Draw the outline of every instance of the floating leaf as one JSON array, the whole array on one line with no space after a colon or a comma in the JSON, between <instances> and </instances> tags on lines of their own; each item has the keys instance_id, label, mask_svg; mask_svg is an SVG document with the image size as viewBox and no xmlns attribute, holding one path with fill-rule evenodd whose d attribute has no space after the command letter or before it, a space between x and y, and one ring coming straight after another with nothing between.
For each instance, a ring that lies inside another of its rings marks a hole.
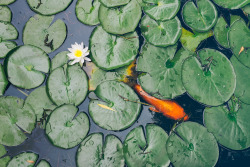
<instances>
[{"instance_id":1,"label":"floating leaf","mask_svg":"<svg viewBox=\"0 0 250 167\"><path fill-rule=\"evenodd\" d=\"M69 53L68 51L64 51L59 53L51 60L51 71L52 71L57 68L60 67L64 66L66 63L67 65L67 63L69 59L67 55Z\"/></svg>"},{"instance_id":2,"label":"floating leaf","mask_svg":"<svg viewBox=\"0 0 250 167\"><path fill-rule=\"evenodd\" d=\"M7 167L8 162L9 164L10 158L9 156L6 156L0 159L0 166L3 167Z\"/></svg>"},{"instance_id":3,"label":"floating leaf","mask_svg":"<svg viewBox=\"0 0 250 167\"><path fill-rule=\"evenodd\" d=\"M41 160L36 167L51 167L49 163L45 160Z\"/></svg>"},{"instance_id":4,"label":"floating leaf","mask_svg":"<svg viewBox=\"0 0 250 167\"><path fill-rule=\"evenodd\" d=\"M0 5L8 5L15 2L17 0L0 0Z\"/></svg>"},{"instance_id":5,"label":"floating leaf","mask_svg":"<svg viewBox=\"0 0 250 167\"><path fill-rule=\"evenodd\" d=\"M4 146L0 144L0 157L4 156L7 152Z\"/></svg>"},{"instance_id":6,"label":"floating leaf","mask_svg":"<svg viewBox=\"0 0 250 167\"><path fill-rule=\"evenodd\" d=\"M8 6L0 6L0 21L9 22L11 22L12 15L11 11Z\"/></svg>"},{"instance_id":7,"label":"floating leaf","mask_svg":"<svg viewBox=\"0 0 250 167\"><path fill-rule=\"evenodd\" d=\"M100 1L104 6L109 8L114 7L116 7L128 4L130 1L131 0L100 0Z\"/></svg>"},{"instance_id":8,"label":"floating leaf","mask_svg":"<svg viewBox=\"0 0 250 167\"><path fill-rule=\"evenodd\" d=\"M248 0L232 0L234 1L230 0L213 0L216 4L222 7L232 9L238 9L242 7L243 7L249 3L250 3L250 1Z\"/></svg>"},{"instance_id":9,"label":"floating leaf","mask_svg":"<svg viewBox=\"0 0 250 167\"><path fill-rule=\"evenodd\" d=\"M0 95L3 95L6 89L9 82L8 81L5 74L4 69L1 63L0 65Z\"/></svg>"},{"instance_id":10,"label":"floating leaf","mask_svg":"<svg viewBox=\"0 0 250 167\"><path fill-rule=\"evenodd\" d=\"M8 52L16 47L18 45L14 42L10 41L3 41L1 42L0 43L0 58L5 58Z\"/></svg>"},{"instance_id":11,"label":"floating leaf","mask_svg":"<svg viewBox=\"0 0 250 167\"><path fill-rule=\"evenodd\" d=\"M250 4L247 5L242 8L243 12L244 12L249 15L250 15Z\"/></svg>"},{"instance_id":12,"label":"floating leaf","mask_svg":"<svg viewBox=\"0 0 250 167\"><path fill-rule=\"evenodd\" d=\"M18 31L16 29L11 23L0 21L0 37L1 41L4 40L12 40L17 39L18 35Z\"/></svg>"},{"instance_id":13,"label":"floating leaf","mask_svg":"<svg viewBox=\"0 0 250 167\"><path fill-rule=\"evenodd\" d=\"M22 153L12 158L7 167L34 167L35 165L36 160L38 159L38 155L34 153L27 152L23 152L25 153Z\"/></svg>"}]
</instances>

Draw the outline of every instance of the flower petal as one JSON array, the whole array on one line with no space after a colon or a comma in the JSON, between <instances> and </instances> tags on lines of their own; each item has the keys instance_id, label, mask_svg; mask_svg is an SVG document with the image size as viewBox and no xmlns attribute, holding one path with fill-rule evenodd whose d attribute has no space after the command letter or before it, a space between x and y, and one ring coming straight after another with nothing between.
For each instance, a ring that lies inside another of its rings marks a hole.
<instances>
[{"instance_id":1,"label":"flower petal","mask_svg":"<svg viewBox=\"0 0 250 167\"><path fill-rule=\"evenodd\" d=\"M75 63L79 62L79 61L75 59L74 61L70 63L70 65L74 65Z\"/></svg>"},{"instance_id":2,"label":"flower petal","mask_svg":"<svg viewBox=\"0 0 250 167\"><path fill-rule=\"evenodd\" d=\"M85 57L83 58L87 61L91 61L91 59L87 57Z\"/></svg>"}]
</instances>

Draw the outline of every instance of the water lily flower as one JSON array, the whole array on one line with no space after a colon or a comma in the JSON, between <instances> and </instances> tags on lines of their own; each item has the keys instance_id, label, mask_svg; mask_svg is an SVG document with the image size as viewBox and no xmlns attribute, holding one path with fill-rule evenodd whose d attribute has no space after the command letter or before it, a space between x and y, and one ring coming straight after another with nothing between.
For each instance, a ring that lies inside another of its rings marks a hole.
<instances>
[{"instance_id":1,"label":"water lily flower","mask_svg":"<svg viewBox=\"0 0 250 167\"><path fill-rule=\"evenodd\" d=\"M91 61L91 59L87 57L89 54L89 52L88 47L83 48L85 47L84 46L83 42L80 44L76 43L71 45L71 46L72 47L67 49L71 52L67 54L69 58L69 60L73 60L74 61L69 64L72 65L78 62L79 62L80 66L82 67L85 60L87 61Z\"/></svg>"}]
</instances>

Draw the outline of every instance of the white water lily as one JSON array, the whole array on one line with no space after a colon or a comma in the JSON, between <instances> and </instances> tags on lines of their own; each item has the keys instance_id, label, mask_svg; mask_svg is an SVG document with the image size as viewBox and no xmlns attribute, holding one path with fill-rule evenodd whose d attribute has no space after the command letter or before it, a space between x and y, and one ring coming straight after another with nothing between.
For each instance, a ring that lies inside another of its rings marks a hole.
<instances>
[{"instance_id":1,"label":"white water lily","mask_svg":"<svg viewBox=\"0 0 250 167\"><path fill-rule=\"evenodd\" d=\"M71 46L72 47L67 49L71 52L67 54L69 58L69 60L73 60L73 62L69 65L72 65L78 62L81 66L82 67L85 60L87 61L91 61L91 59L87 57L89 54L89 52L88 47L83 48L85 47L84 46L83 42L80 44L76 43L71 45Z\"/></svg>"}]
</instances>

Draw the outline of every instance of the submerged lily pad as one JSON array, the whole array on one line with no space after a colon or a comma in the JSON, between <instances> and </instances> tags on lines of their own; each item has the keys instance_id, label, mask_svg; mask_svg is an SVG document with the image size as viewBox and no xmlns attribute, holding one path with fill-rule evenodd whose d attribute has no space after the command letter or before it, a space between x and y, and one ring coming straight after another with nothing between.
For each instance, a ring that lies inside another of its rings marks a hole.
<instances>
[{"instance_id":1,"label":"submerged lily pad","mask_svg":"<svg viewBox=\"0 0 250 167\"><path fill-rule=\"evenodd\" d=\"M103 167L101 166L112 167L124 167L125 164L124 159L122 145L121 141L115 136L113 135L107 135L104 143L103 134L99 133L95 133L90 135L81 143L81 144L77 152L76 158L77 164L78 167L83 167L98 166Z\"/></svg>"},{"instance_id":2,"label":"submerged lily pad","mask_svg":"<svg viewBox=\"0 0 250 167\"><path fill-rule=\"evenodd\" d=\"M41 160L36 167L51 167L49 163L45 160Z\"/></svg>"},{"instance_id":3,"label":"submerged lily pad","mask_svg":"<svg viewBox=\"0 0 250 167\"><path fill-rule=\"evenodd\" d=\"M191 28L196 31L200 32L204 32L209 30L216 24L217 20L217 12L216 8L210 0L197 0L197 8L193 1L190 0L184 5L182 13L183 15L183 19L185 23L186 24Z\"/></svg>"},{"instance_id":4,"label":"submerged lily pad","mask_svg":"<svg viewBox=\"0 0 250 167\"><path fill-rule=\"evenodd\" d=\"M156 46L167 47L165 46L173 45L177 42L181 35L181 30L182 32L181 25L181 24L178 18L176 17L170 20L159 22L152 19L149 16L145 15L142 19L140 26L142 34L148 42Z\"/></svg>"},{"instance_id":5,"label":"submerged lily pad","mask_svg":"<svg viewBox=\"0 0 250 167\"><path fill-rule=\"evenodd\" d=\"M22 153L12 158L7 167L34 167L36 162L38 158L38 155L34 153L29 152L26 152Z\"/></svg>"},{"instance_id":6,"label":"submerged lily pad","mask_svg":"<svg viewBox=\"0 0 250 167\"><path fill-rule=\"evenodd\" d=\"M53 15L65 10L70 4L73 0L60 0L60 2L57 1L59 0L48 0L44 1L40 0L27 0L28 3L31 9L37 13L44 15Z\"/></svg>"},{"instance_id":7,"label":"submerged lily pad","mask_svg":"<svg viewBox=\"0 0 250 167\"><path fill-rule=\"evenodd\" d=\"M15 42L11 41L3 41L1 42L0 43L0 58L5 58L8 52L16 47L17 45Z\"/></svg>"},{"instance_id":8,"label":"submerged lily pad","mask_svg":"<svg viewBox=\"0 0 250 167\"><path fill-rule=\"evenodd\" d=\"M76 65L66 65L63 67L59 67L51 72L51 73L48 78L47 83L47 87L49 96L54 103L59 106L59 105L66 104L73 104L77 106L83 102L87 94L88 90L88 82L87 77L85 73L78 64L74 64Z\"/></svg>"},{"instance_id":9,"label":"submerged lily pad","mask_svg":"<svg viewBox=\"0 0 250 167\"><path fill-rule=\"evenodd\" d=\"M100 0L101 3L105 6L109 8L114 7L125 5L129 3L131 1L129 0Z\"/></svg>"},{"instance_id":10,"label":"submerged lily pad","mask_svg":"<svg viewBox=\"0 0 250 167\"><path fill-rule=\"evenodd\" d=\"M152 166L158 166L167 167L170 163L170 161L168 157L166 148L166 144L168 137L167 133L160 127L152 124L148 124L147 126L146 124L146 131L144 136L144 134L142 126L140 126L130 131L125 140L124 143L123 149L126 162L126 164L130 167L144 167L148 165L149 164Z\"/></svg>"},{"instance_id":11,"label":"submerged lily pad","mask_svg":"<svg viewBox=\"0 0 250 167\"><path fill-rule=\"evenodd\" d=\"M8 6L0 6L0 21L11 22L12 15L11 11Z\"/></svg>"},{"instance_id":12,"label":"submerged lily pad","mask_svg":"<svg viewBox=\"0 0 250 167\"><path fill-rule=\"evenodd\" d=\"M130 33L123 36L120 36L112 35L104 31L101 26L98 26L92 33L90 40L90 44L91 56L93 62L99 67L105 70L110 70L114 69L130 64L135 58L138 52L139 46L139 41L138 36L136 32Z\"/></svg>"},{"instance_id":13,"label":"submerged lily pad","mask_svg":"<svg viewBox=\"0 0 250 167\"><path fill-rule=\"evenodd\" d=\"M90 25L95 25L99 24L99 22L98 13L100 4L99 0L78 0L76 6L76 15L79 21L85 24Z\"/></svg>"},{"instance_id":14,"label":"submerged lily pad","mask_svg":"<svg viewBox=\"0 0 250 167\"><path fill-rule=\"evenodd\" d=\"M204 49L200 51L199 50L198 54L200 58L200 62L198 57L193 56L185 60L183 65L182 72L182 81L185 88L189 95L197 101L204 104L213 106L217 106L222 104L230 99L230 98L234 92L236 85L236 76L232 65L225 55L218 51L211 49Z\"/></svg>"},{"instance_id":15,"label":"submerged lily pad","mask_svg":"<svg viewBox=\"0 0 250 167\"><path fill-rule=\"evenodd\" d=\"M15 2L17 0L0 0L0 5L8 5Z\"/></svg>"},{"instance_id":16,"label":"submerged lily pad","mask_svg":"<svg viewBox=\"0 0 250 167\"><path fill-rule=\"evenodd\" d=\"M9 82L8 81L5 74L4 69L1 63L0 65L0 96L3 95L7 87Z\"/></svg>"},{"instance_id":17,"label":"submerged lily pad","mask_svg":"<svg viewBox=\"0 0 250 167\"><path fill-rule=\"evenodd\" d=\"M58 53L51 61L51 71L52 71L57 68L60 67L64 66L69 60L68 56L66 55L70 52L66 51L65 51Z\"/></svg>"},{"instance_id":18,"label":"submerged lily pad","mask_svg":"<svg viewBox=\"0 0 250 167\"><path fill-rule=\"evenodd\" d=\"M181 81L181 68L184 60L188 57L192 55L191 53L182 49L178 51L175 56L177 45L172 46L164 48L156 47L147 43L143 48L142 53L138 60L137 67L137 71L147 73L144 75L139 75L139 82L143 89L148 93L158 98L163 99L172 99L184 93L185 89Z\"/></svg>"},{"instance_id":19,"label":"submerged lily pad","mask_svg":"<svg viewBox=\"0 0 250 167\"><path fill-rule=\"evenodd\" d=\"M213 0L216 4L225 8L234 9L238 9L245 6L246 5L250 3L250 1L248 0L232 0L234 1L230 0Z\"/></svg>"},{"instance_id":20,"label":"submerged lily pad","mask_svg":"<svg viewBox=\"0 0 250 167\"><path fill-rule=\"evenodd\" d=\"M39 47L45 51L47 53L53 52L55 50L60 47L63 43L66 37L67 32L65 23L61 20L59 19L54 22L53 23L54 17L55 16L48 16L36 15L32 17L31 17L27 23L26 24L23 31L23 40L24 44L30 44ZM58 3L61 4L62 2Z\"/></svg>"},{"instance_id":21,"label":"submerged lily pad","mask_svg":"<svg viewBox=\"0 0 250 167\"><path fill-rule=\"evenodd\" d=\"M112 34L123 34L131 32L133 32L137 26L141 18L142 13L141 8L141 7L136 0L132 0L126 5L115 8L108 8L103 5L100 5L99 12L99 20L104 30Z\"/></svg>"},{"instance_id":22,"label":"submerged lily pad","mask_svg":"<svg viewBox=\"0 0 250 167\"><path fill-rule=\"evenodd\" d=\"M41 49L34 46L28 45L25 45L17 47L7 54L7 56L4 62L5 67L7 71L8 80L14 85L21 88L28 89L34 88L40 85L44 82L45 78L45 73L49 73L50 64L50 60L47 54L42 50Z\"/></svg>"},{"instance_id":23,"label":"submerged lily pad","mask_svg":"<svg viewBox=\"0 0 250 167\"><path fill-rule=\"evenodd\" d=\"M133 124L136 120L141 111L141 105L139 104L124 100L123 98L129 99L133 101L139 101L139 99L135 92L131 88L125 84L120 82L112 81L107 81L102 83L96 88L95 93L100 100L91 100L89 104L89 113L94 122L99 126L105 129L117 131L118 130L123 130L127 128Z\"/></svg>"},{"instance_id":24,"label":"submerged lily pad","mask_svg":"<svg viewBox=\"0 0 250 167\"><path fill-rule=\"evenodd\" d=\"M18 35L18 31L16 29L11 23L0 21L0 37L1 41L4 40L12 40L17 39Z\"/></svg>"}]
</instances>

